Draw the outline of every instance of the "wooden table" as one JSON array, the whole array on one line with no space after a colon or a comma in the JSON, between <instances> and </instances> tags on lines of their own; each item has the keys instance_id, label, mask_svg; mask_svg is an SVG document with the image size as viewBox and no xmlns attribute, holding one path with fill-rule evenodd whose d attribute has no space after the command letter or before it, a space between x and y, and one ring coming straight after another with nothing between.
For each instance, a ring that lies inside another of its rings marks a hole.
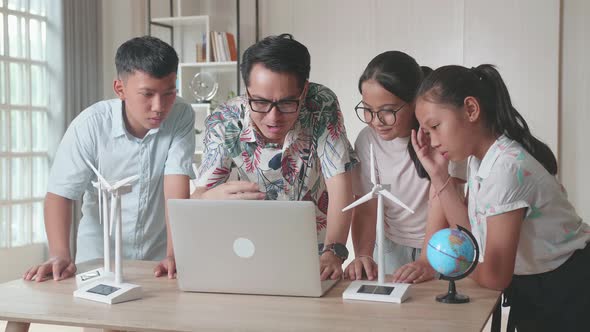
<instances>
[{"instance_id":1,"label":"wooden table","mask_svg":"<svg viewBox=\"0 0 590 332\"><path fill-rule=\"evenodd\" d=\"M39 283L16 280L0 285L0 320L9 321L6 331L25 331L29 323L51 324L131 331L171 331L223 330L277 331L282 330L349 331L369 330L374 331L481 331L499 300L500 292L479 287L469 278L457 282L458 292L471 296L471 302L467 304L443 304L435 301L435 295L446 292L448 283L441 281L433 281L411 286L411 298L402 304L391 304L342 300L341 294L350 282L341 280L324 298L314 298L196 293L180 292L174 280L153 277L154 262L130 261L125 263L126 281L144 286L144 297L140 300L113 305L108 305L75 298L72 294L76 287L74 278L59 282L49 281ZM101 261L93 261L79 266L79 272L100 266ZM239 282L239 273L235 273L236 282Z\"/></svg>"}]
</instances>

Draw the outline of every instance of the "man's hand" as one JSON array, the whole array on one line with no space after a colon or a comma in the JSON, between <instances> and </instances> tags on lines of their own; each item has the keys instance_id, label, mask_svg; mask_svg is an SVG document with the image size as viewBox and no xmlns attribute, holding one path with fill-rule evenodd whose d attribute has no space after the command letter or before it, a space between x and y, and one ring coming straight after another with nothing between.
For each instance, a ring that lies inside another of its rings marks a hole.
<instances>
[{"instance_id":1,"label":"man's hand","mask_svg":"<svg viewBox=\"0 0 590 332\"><path fill-rule=\"evenodd\" d=\"M322 281L324 280L331 279L335 280L341 278L343 273L342 268L342 263L343 263L342 259L334 255L334 253L330 251L326 251L321 255L320 260L320 276Z\"/></svg>"},{"instance_id":2,"label":"man's hand","mask_svg":"<svg viewBox=\"0 0 590 332\"><path fill-rule=\"evenodd\" d=\"M378 267L375 261L371 257L367 256L358 256L347 266L344 272L344 277L353 280L361 280L363 277L365 274L368 280L373 280L377 277Z\"/></svg>"},{"instance_id":3,"label":"man's hand","mask_svg":"<svg viewBox=\"0 0 590 332\"><path fill-rule=\"evenodd\" d=\"M265 193L260 192L258 184L245 181L230 181L205 191L198 197L192 197L195 198L218 200L225 200L229 199L236 200L261 200L265 198Z\"/></svg>"},{"instance_id":4,"label":"man's hand","mask_svg":"<svg viewBox=\"0 0 590 332\"><path fill-rule=\"evenodd\" d=\"M31 268L23 275L23 279L29 281L36 280L34 281L41 282L47 280L52 276L55 281L63 280L71 277L75 275L77 269L70 257L53 257L40 265L35 266Z\"/></svg>"},{"instance_id":5,"label":"man's hand","mask_svg":"<svg viewBox=\"0 0 590 332\"><path fill-rule=\"evenodd\" d=\"M167 274L169 279L175 279L176 277L176 268L175 259L173 256L169 256L160 261L159 263L154 269L154 273L155 277L160 277Z\"/></svg>"},{"instance_id":6,"label":"man's hand","mask_svg":"<svg viewBox=\"0 0 590 332\"><path fill-rule=\"evenodd\" d=\"M433 268L426 262L421 260L417 260L417 261L406 264L401 267L394 273L392 277L392 281L398 283L418 283L430 280L434 278L435 272Z\"/></svg>"}]
</instances>

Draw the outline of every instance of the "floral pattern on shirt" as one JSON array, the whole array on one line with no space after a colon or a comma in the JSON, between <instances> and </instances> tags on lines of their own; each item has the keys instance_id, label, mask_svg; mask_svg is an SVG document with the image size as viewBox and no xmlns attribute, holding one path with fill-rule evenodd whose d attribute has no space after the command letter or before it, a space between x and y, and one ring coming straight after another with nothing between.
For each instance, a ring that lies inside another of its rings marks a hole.
<instances>
[{"instance_id":1,"label":"floral pattern on shirt","mask_svg":"<svg viewBox=\"0 0 590 332\"><path fill-rule=\"evenodd\" d=\"M266 200L293 200L312 201L316 206L316 228L318 232L318 239L322 241L327 223L328 197L325 179L350 170L357 162L353 149L347 138L342 115L336 96L330 89L318 84L310 83L307 95L294 126L287 134L282 147L265 141L263 136L259 134L249 115L250 110L246 96L239 96L218 107L206 120L205 151L198 173L197 186L205 186L211 188L227 181L232 169L236 169L239 179L257 183L266 195Z\"/></svg>"}]
</instances>

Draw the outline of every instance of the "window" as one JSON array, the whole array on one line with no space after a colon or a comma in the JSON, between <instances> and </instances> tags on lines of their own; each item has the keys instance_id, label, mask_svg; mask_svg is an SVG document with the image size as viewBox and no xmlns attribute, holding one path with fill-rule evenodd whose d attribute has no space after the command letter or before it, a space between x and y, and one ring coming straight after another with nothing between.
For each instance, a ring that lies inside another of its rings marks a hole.
<instances>
[{"instance_id":1,"label":"window","mask_svg":"<svg viewBox=\"0 0 590 332\"><path fill-rule=\"evenodd\" d=\"M0 0L0 185L0 248L21 246L45 241L45 235L43 217L43 201L46 191L49 170L48 133L49 100L48 65L46 57L47 23L46 0Z\"/></svg>"}]
</instances>

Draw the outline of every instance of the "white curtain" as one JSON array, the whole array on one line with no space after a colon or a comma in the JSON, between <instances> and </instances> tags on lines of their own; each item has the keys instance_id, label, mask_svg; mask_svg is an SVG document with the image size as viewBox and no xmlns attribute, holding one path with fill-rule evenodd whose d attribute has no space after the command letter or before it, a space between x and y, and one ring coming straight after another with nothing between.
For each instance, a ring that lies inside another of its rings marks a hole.
<instances>
[{"instance_id":1,"label":"white curtain","mask_svg":"<svg viewBox=\"0 0 590 332\"><path fill-rule=\"evenodd\" d=\"M86 108L101 99L103 95L102 86L102 73L103 69L102 52L101 22L102 0L63 0L63 48L64 52L63 81L63 124L65 129L77 115ZM81 216L80 211L81 202L75 202L74 207L71 240L72 253L75 257L77 227Z\"/></svg>"}]
</instances>

